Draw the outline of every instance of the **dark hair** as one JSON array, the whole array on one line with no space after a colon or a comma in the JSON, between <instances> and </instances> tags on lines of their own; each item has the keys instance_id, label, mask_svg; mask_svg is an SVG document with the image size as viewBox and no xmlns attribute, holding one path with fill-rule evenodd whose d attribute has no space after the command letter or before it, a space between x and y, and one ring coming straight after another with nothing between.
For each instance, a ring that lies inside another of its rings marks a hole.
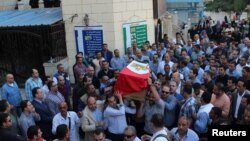
<instances>
[{"instance_id":1,"label":"dark hair","mask_svg":"<svg viewBox=\"0 0 250 141\"><path fill-rule=\"evenodd\" d=\"M108 63L108 61L106 60L102 60L102 63Z\"/></svg>"},{"instance_id":2,"label":"dark hair","mask_svg":"<svg viewBox=\"0 0 250 141\"><path fill-rule=\"evenodd\" d=\"M94 132L95 135L100 135L101 134L105 135L105 133L103 129L99 128L97 128Z\"/></svg>"},{"instance_id":3,"label":"dark hair","mask_svg":"<svg viewBox=\"0 0 250 141\"><path fill-rule=\"evenodd\" d=\"M7 118L9 115L10 114L0 112L0 127L3 127L3 123L6 122Z\"/></svg>"},{"instance_id":4,"label":"dark hair","mask_svg":"<svg viewBox=\"0 0 250 141\"><path fill-rule=\"evenodd\" d=\"M193 46L195 47L199 49L200 49L200 45L196 44Z\"/></svg>"},{"instance_id":5,"label":"dark hair","mask_svg":"<svg viewBox=\"0 0 250 141\"><path fill-rule=\"evenodd\" d=\"M210 110L213 110L215 115L217 115L219 117L223 116L222 115L222 109L219 107L214 107Z\"/></svg>"},{"instance_id":6,"label":"dark hair","mask_svg":"<svg viewBox=\"0 0 250 141\"><path fill-rule=\"evenodd\" d=\"M209 76L211 77L211 72L208 70L207 70L203 73L205 73ZM210 68L212 67L211 65Z\"/></svg>"},{"instance_id":7,"label":"dark hair","mask_svg":"<svg viewBox=\"0 0 250 141\"><path fill-rule=\"evenodd\" d=\"M82 58L77 56L81 54L82 56L83 54L83 52L79 52L75 55L75 59Z\"/></svg>"},{"instance_id":8,"label":"dark hair","mask_svg":"<svg viewBox=\"0 0 250 141\"><path fill-rule=\"evenodd\" d=\"M98 55L96 54L101 53L101 51L96 51L95 54Z\"/></svg>"},{"instance_id":9,"label":"dark hair","mask_svg":"<svg viewBox=\"0 0 250 141\"><path fill-rule=\"evenodd\" d=\"M152 124L156 127L160 128L164 127L164 118L162 114L158 113L154 114L153 113L151 120L150 120Z\"/></svg>"},{"instance_id":10,"label":"dark hair","mask_svg":"<svg viewBox=\"0 0 250 141\"><path fill-rule=\"evenodd\" d=\"M194 82L193 87L194 90L199 89L201 88L201 84L199 83L195 83Z\"/></svg>"},{"instance_id":11,"label":"dark hair","mask_svg":"<svg viewBox=\"0 0 250 141\"><path fill-rule=\"evenodd\" d=\"M52 77L50 76L46 75L48 76L43 77L43 82L45 83L46 81L50 81L48 79Z\"/></svg>"},{"instance_id":12,"label":"dark hair","mask_svg":"<svg viewBox=\"0 0 250 141\"><path fill-rule=\"evenodd\" d=\"M196 77L198 74L198 69L196 68L192 68L192 70Z\"/></svg>"},{"instance_id":13,"label":"dark hair","mask_svg":"<svg viewBox=\"0 0 250 141\"><path fill-rule=\"evenodd\" d=\"M245 98L247 99L247 105L250 104L250 95L248 94L246 94L242 97Z\"/></svg>"},{"instance_id":14,"label":"dark hair","mask_svg":"<svg viewBox=\"0 0 250 141\"><path fill-rule=\"evenodd\" d=\"M61 66L62 66L64 65L60 63L57 65L57 69Z\"/></svg>"},{"instance_id":15,"label":"dark hair","mask_svg":"<svg viewBox=\"0 0 250 141\"><path fill-rule=\"evenodd\" d=\"M218 83L217 82L215 86L219 89L218 90L225 92L225 87L223 83L219 82Z\"/></svg>"},{"instance_id":16,"label":"dark hair","mask_svg":"<svg viewBox=\"0 0 250 141\"><path fill-rule=\"evenodd\" d=\"M229 63L230 64L234 64L232 65L236 66L236 62L231 60Z\"/></svg>"},{"instance_id":17,"label":"dark hair","mask_svg":"<svg viewBox=\"0 0 250 141\"><path fill-rule=\"evenodd\" d=\"M51 90L52 85L53 87L53 82L55 81L49 81L47 85L49 90Z\"/></svg>"},{"instance_id":18,"label":"dark hair","mask_svg":"<svg viewBox=\"0 0 250 141\"><path fill-rule=\"evenodd\" d=\"M38 135L38 130L41 128L37 127L39 126L33 125L29 127L27 131L27 136L29 139L33 139L35 135Z\"/></svg>"},{"instance_id":19,"label":"dark hair","mask_svg":"<svg viewBox=\"0 0 250 141\"><path fill-rule=\"evenodd\" d=\"M231 80L233 84L236 84L237 82L237 78L233 76L229 76L228 79L229 80Z\"/></svg>"},{"instance_id":20,"label":"dark hair","mask_svg":"<svg viewBox=\"0 0 250 141\"><path fill-rule=\"evenodd\" d=\"M250 67L246 66L242 68L245 69L249 74L250 72Z\"/></svg>"},{"instance_id":21,"label":"dark hair","mask_svg":"<svg viewBox=\"0 0 250 141\"><path fill-rule=\"evenodd\" d=\"M56 132L57 138L61 140L62 139L65 137L69 129L68 128L66 124L62 124L58 126L57 125Z\"/></svg>"},{"instance_id":22,"label":"dark hair","mask_svg":"<svg viewBox=\"0 0 250 141\"><path fill-rule=\"evenodd\" d=\"M211 100L211 93L207 92L203 92L202 97L201 95L202 100L206 103L209 103Z\"/></svg>"},{"instance_id":23,"label":"dark hair","mask_svg":"<svg viewBox=\"0 0 250 141\"><path fill-rule=\"evenodd\" d=\"M238 83L240 81L244 83L243 86L244 87L246 87L246 83L247 83L243 77L241 77L238 79Z\"/></svg>"},{"instance_id":24,"label":"dark hair","mask_svg":"<svg viewBox=\"0 0 250 141\"><path fill-rule=\"evenodd\" d=\"M220 66L219 67L219 68L223 68L224 70L224 71L228 68L226 66L222 65Z\"/></svg>"},{"instance_id":25,"label":"dark hair","mask_svg":"<svg viewBox=\"0 0 250 141\"><path fill-rule=\"evenodd\" d=\"M32 89L32 94L35 99L37 92L37 90L41 88L38 87L36 87Z\"/></svg>"},{"instance_id":26,"label":"dark hair","mask_svg":"<svg viewBox=\"0 0 250 141\"><path fill-rule=\"evenodd\" d=\"M0 103L0 112L4 112L7 108L8 107L7 100L1 100Z\"/></svg>"},{"instance_id":27,"label":"dark hair","mask_svg":"<svg viewBox=\"0 0 250 141\"><path fill-rule=\"evenodd\" d=\"M185 85L183 89L183 92L185 92L189 94L189 95L192 94L192 86L188 85Z\"/></svg>"},{"instance_id":28,"label":"dark hair","mask_svg":"<svg viewBox=\"0 0 250 141\"><path fill-rule=\"evenodd\" d=\"M27 103L30 101L26 100L22 100L24 101L21 101L20 106L22 110L23 112L24 110L27 106Z\"/></svg>"},{"instance_id":29,"label":"dark hair","mask_svg":"<svg viewBox=\"0 0 250 141\"><path fill-rule=\"evenodd\" d=\"M104 105L104 110L107 108L108 104L108 99L113 98L111 97L115 97L115 98L118 104L119 100L113 93L110 93L106 95L106 97Z\"/></svg>"}]
</instances>

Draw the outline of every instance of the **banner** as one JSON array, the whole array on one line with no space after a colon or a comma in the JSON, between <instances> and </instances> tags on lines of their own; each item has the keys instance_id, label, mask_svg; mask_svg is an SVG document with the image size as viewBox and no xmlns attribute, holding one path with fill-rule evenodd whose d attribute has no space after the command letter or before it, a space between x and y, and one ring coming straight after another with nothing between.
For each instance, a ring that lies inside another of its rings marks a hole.
<instances>
[{"instance_id":1,"label":"banner","mask_svg":"<svg viewBox=\"0 0 250 141\"><path fill-rule=\"evenodd\" d=\"M85 57L89 59L94 57L95 56L95 52L98 51L102 50L103 40L103 30L102 26L75 26L75 32L76 46L77 52L83 52Z\"/></svg>"},{"instance_id":2,"label":"banner","mask_svg":"<svg viewBox=\"0 0 250 141\"><path fill-rule=\"evenodd\" d=\"M144 43L144 42L148 40L147 33L147 25L146 21L143 21L139 22L127 23L123 24L123 30L124 46L126 51L126 48L131 47L132 43L135 42L136 42L138 47L141 48Z\"/></svg>"}]
</instances>

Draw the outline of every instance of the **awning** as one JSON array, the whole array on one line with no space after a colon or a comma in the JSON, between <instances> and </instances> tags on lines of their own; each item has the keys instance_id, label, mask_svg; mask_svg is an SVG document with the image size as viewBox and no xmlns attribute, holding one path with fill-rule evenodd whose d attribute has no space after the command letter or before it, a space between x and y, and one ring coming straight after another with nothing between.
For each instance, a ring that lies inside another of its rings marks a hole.
<instances>
[{"instance_id":1,"label":"awning","mask_svg":"<svg viewBox=\"0 0 250 141\"><path fill-rule=\"evenodd\" d=\"M62 20L62 9L60 8L44 8L40 9L34 9L22 10L18 10L4 11L0 12L0 27L4 27L21 26L27 26L46 25L50 25L59 21Z\"/></svg>"}]
</instances>

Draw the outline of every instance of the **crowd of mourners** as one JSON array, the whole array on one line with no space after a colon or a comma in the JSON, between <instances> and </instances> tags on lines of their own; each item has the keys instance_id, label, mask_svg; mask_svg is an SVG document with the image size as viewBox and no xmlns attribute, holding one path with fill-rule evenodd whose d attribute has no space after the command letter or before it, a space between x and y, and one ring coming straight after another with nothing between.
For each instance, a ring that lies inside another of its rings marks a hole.
<instances>
[{"instance_id":1,"label":"crowd of mourners","mask_svg":"<svg viewBox=\"0 0 250 141\"><path fill-rule=\"evenodd\" d=\"M229 23L226 17L222 22L216 22L207 17L189 30L189 37L187 41L183 40L181 33L176 33L175 39L168 39L167 33L157 44L146 41L142 47L138 47L136 42L133 42L124 55L120 55L120 51L116 48L112 53L108 48L108 44L104 43L102 50L96 51L94 60L88 61L81 52L75 55L76 62L73 67L75 82L72 89L69 77L62 64L57 64L57 72L52 76L47 76L42 80L37 69L32 69L29 77L25 83L25 94L26 100L22 99L18 85L15 81L13 74L6 74L6 83L1 87L0 116L0 139L6 141L41 141L45 140L64 141L108 141L148 141L190 141L207 140L209 125L250 125L250 24L243 20L234 19ZM114 92L114 86L121 70L134 60L144 63L148 63L150 70L149 86L145 99L141 100L135 100L128 97L123 97L121 92Z\"/></svg>"}]
</instances>

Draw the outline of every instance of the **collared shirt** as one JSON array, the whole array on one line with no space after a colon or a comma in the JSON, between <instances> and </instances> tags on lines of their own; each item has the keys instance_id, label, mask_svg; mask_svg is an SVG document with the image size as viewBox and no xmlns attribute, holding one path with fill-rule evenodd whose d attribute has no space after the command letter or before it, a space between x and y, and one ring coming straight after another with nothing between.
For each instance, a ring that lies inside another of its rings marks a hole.
<instances>
[{"instance_id":1,"label":"collared shirt","mask_svg":"<svg viewBox=\"0 0 250 141\"><path fill-rule=\"evenodd\" d=\"M198 111L196 120L194 124L194 128L197 132L202 133L207 133L207 126L209 122L209 113L211 110L213 106L211 103L210 103L200 106L199 111Z\"/></svg>"},{"instance_id":2,"label":"collared shirt","mask_svg":"<svg viewBox=\"0 0 250 141\"><path fill-rule=\"evenodd\" d=\"M190 71L188 67L187 66L182 68L181 68L179 72L184 76L185 80L188 80L189 75L189 71Z\"/></svg>"},{"instance_id":3,"label":"collared shirt","mask_svg":"<svg viewBox=\"0 0 250 141\"><path fill-rule=\"evenodd\" d=\"M125 113L125 107L126 106L122 105L118 108L120 109L116 109L112 107L108 106L107 107L104 111L104 115L105 123L107 123L108 130L110 133L117 134L123 134L124 129L128 126L127 125Z\"/></svg>"},{"instance_id":4,"label":"collared shirt","mask_svg":"<svg viewBox=\"0 0 250 141\"><path fill-rule=\"evenodd\" d=\"M55 93L55 92L50 91L45 100L45 101L48 106L48 107L51 111L53 115L57 115L55 114L59 113L58 104L62 102L65 102L65 100L63 96L58 92Z\"/></svg>"},{"instance_id":5,"label":"collared shirt","mask_svg":"<svg viewBox=\"0 0 250 141\"><path fill-rule=\"evenodd\" d=\"M174 128L170 131L174 136L174 138L178 141L199 141L199 137L198 136L192 129L188 129L187 133L186 134L186 135L181 138L180 137L179 133L178 132L178 128Z\"/></svg>"},{"instance_id":6,"label":"collared shirt","mask_svg":"<svg viewBox=\"0 0 250 141\"><path fill-rule=\"evenodd\" d=\"M92 110L92 113L96 120L96 122L102 121L103 119L102 113L100 109L96 108L93 112Z\"/></svg>"},{"instance_id":7,"label":"collared shirt","mask_svg":"<svg viewBox=\"0 0 250 141\"><path fill-rule=\"evenodd\" d=\"M166 54L167 50L165 47L160 49L161 53L161 56L164 56Z\"/></svg>"},{"instance_id":8,"label":"collared shirt","mask_svg":"<svg viewBox=\"0 0 250 141\"><path fill-rule=\"evenodd\" d=\"M4 99L8 101L11 105L16 106L14 107L20 106L21 100L22 100L20 91L18 86L16 82L15 82L11 84L14 84L12 85L7 84L9 83L5 83L2 87L2 99Z\"/></svg>"},{"instance_id":9,"label":"collared shirt","mask_svg":"<svg viewBox=\"0 0 250 141\"><path fill-rule=\"evenodd\" d=\"M41 89L43 93L43 99L45 99L49 92L48 86L45 84Z\"/></svg>"},{"instance_id":10,"label":"collared shirt","mask_svg":"<svg viewBox=\"0 0 250 141\"><path fill-rule=\"evenodd\" d=\"M82 75L84 75L87 71L87 67L82 63L78 63L78 65L77 63L73 69L74 73L76 74L76 78L78 78Z\"/></svg>"},{"instance_id":11,"label":"collared shirt","mask_svg":"<svg viewBox=\"0 0 250 141\"><path fill-rule=\"evenodd\" d=\"M133 141L141 141L137 136Z\"/></svg>"},{"instance_id":12,"label":"collared shirt","mask_svg":"<svg viewBox=\"0 0 250 141\"><path fill-rule=\"evenodd\" d=\"M158 70L157 68L157 73L160 73L165 74L165 72L164 68L165 64L167 64L170 66L170 71L174 63L171 61L170 61L167 63L165 61L161 61L160 63L159 61Z\"/></svg>"},{"instance_id":13,"label":"collared shirt","mask_svg":"<svg viewBox=\"0 0 250 141\"><path fill-rule=\"evenodd\" d=\"M198 105L196 99L192 96L191 96L187 99L186 99L184 104L182 105L180 110L179 117L185 116L186 117L190 117L188 118L192 117L192 114L197 112L198 108Z\"/></svg>"},{"instance_id":14,"label":"collared shirt","mask_svg":"<svg viewBox=\"0 0 250 141\"><path fill-rule=\"evenodd\" d=\"M239 93L237 93L237 98L235 110L234 117L235 118L237 119L238 117L238 113L241 101L243 96L245 95L245 90L242 95L239 95Z\"/></svg>"},{"instance_id":15,"label":"collared shirt","mask_svg":"<svg viewBox=\"0 0 250 141\"><path fill-rule=\"evenodd\" d=\"M42 80L40 78L34 79L31 77L25 82L25 91L27 99L27 100L32 101L33 100L32 89L36 87L42 88L43 86Z\"/></svg>"},{"instance_id":16,"label":"collared shirt","mask_svg":"<svg viewBox=\"0 0 250 141\"><path fill-rule=\"evenodd\" d=\"M240 71L239 73L236 69L232 70L227 69L226 72L227 75L229 76L233 76L237 78L239 78L241 76Z\"/></svg>"},{"instance_id":17,"label":"collared shirt","mask_svg":"<svg viewBox=\"0 0 250 141\"><path fill-rule=\"evenodd\" d=\"M176 92L174 95L175 97L179 102L183 100L184 98L182 95Z\"/></svg>"},{"instance_id":18,"label":"collared shirt","mask_svg":"<svg viewBox=\"0 0 250 141\"><path fill-rule=\"evenodd\" d=\"M206 50L206 55L210 56L211 55L212 55L214 49L218 47L216 46L209 46Z\"/></svg>"},{"instance_id":19,"label":"collared shirt","mask_svg":"<svg viewBox=\"0 0 250 141\"><path fill-rule=\"evenodd\" d=\"M169 95L166 99L163 99L164 101L165 106L164 111L164 122L165 126L173 126L176 121L176 114L177 104L177 100L173 95Z\"/></svg>"},{"instance_id":20,"label":"collared shirt","mask_svg":"<svg viewBox=\"0 0 250 141\"><path fill-rule=\"evenodd\" d=\"M183 82L179 82L179 83L176 88L176 93L181 94L182 90L181 89L182 85L181 87L182 83Z\"/></svg>"},{"instance_id":21,"label":"collared shirt","mask_svg":"<svg viewBox=\"0 0 250 141\"><path fill-rule=\"evenodd\" d=\"M70 141L80 141L80 138L78 130L79 130L80 124L80 120L75 112L71 111L69 111L66 118L62 117L61 113L56 114L53 119L52 133L54 134L56 133L56 129L59 125L64 124L66 124L70 130Z\"/></svg>"},{"instance_id":22,"label":"collared shirt","mask_svg":"<svg viewBox=\"0 0 250 141\"><path fill-rule=\"evenodd\" d=\"M151 117L154 115L152 114L159 113L163 115L164 113L164 106L165 104L163 100L161 98L159 101L152 105L149 104L149 100L148 102L147 100L144 106L145 123L144 130L149 133L153 134L152 126L150 125L151 121L150 123Z\"/></svg>"},{"instance_id":23,"label":"collared shirt","mask_svg":"<svg viewBox=\"0 0 250 141\"><path fill-rule=\"evenodd\" d=\"M35 121L39 121L40 119L40 115L36 113L30 113L22 112L22 113L19 120L20 120L20 125L23 137L24 136L27 140L27 131L30 126L35 125L36 125L35 122Z\"/></svg>"},{"instance_id":24,"label":"collared shirt","mask_svg":"<svg viewBox=\"0 0 250 141\"><path fill-rule=\"evenodd\" d=\"M157 70L159 65L159 61L157 60L156 62L150 61L149 64L150 69L156 74L157 74Z\"/></svg>"},{"instance_id":25,"label":"collared shirt","mask_svg":"<svg viewBox=\"0 0 250 141\"><path fill-rule=\"evenodd\" d=\"M154 133L153 136L151 138L150 141L168 141L165 137L157 137L159 135L161 134L167 135L167 132L165 128L163 128L162 130L160 130ZM156 137L157 137L157 138Z\"/></svg>"},{"instance_id":26,"label":"collared shirt","mask_svg":"<svg viewBox=\"0 0 250 141\"><path fill-rule=\"evenodd\" d=\"M120 57L116 57L114 56L111 60L110 64L113 69L116 69L121 70L126 66L126 62L125 62L124 58Z\"/></svg>"}]
</instances>

